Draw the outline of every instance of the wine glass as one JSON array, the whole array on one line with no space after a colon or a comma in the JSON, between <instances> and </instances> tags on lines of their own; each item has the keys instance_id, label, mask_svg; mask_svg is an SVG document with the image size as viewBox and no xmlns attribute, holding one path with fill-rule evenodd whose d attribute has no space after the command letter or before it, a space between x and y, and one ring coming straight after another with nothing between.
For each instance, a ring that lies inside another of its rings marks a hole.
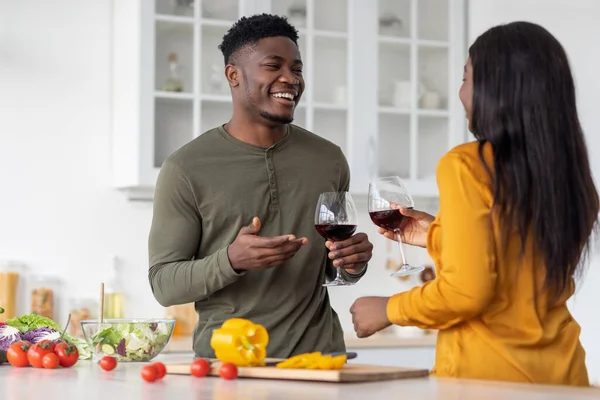
<instances>
[{"instance_id":1,"label":"wine glass","mask_svg":"<svg viewBox=\"0 0 600 400\"><path fill-rule=\"evenodd\" d=\"M397 239L402 260L402 267L398 270L390 275L396 277L410 275L424 270L424 266L412 266L407 261L403 249L403 244L401 238L401 231L408 221L408 217L404 216L400 211L391 207L391 202L409 209L414 207L413 199L399 177L395 176L381 177L369 185L368 206L369 215L374 224L380 227L394 232Z\"/></svg>"},{"instance_id":2,"label":"wine glass","mask_svg":"<svg viewBox=\"0 0 600 400\"><path fill-rule=\"evenodd\" d=\"M326 239L334 242L346 240L352 236L356 230L358 217L357 210L352 197L349 192L326 192L320 194L317 204L315 214L315 227L318 233ZM323 286L350 286L355 284L344 280L341 274L341 268L337 268L337 274L335 279L329 282L324 283Z\"/></svg>"}]
</instances>

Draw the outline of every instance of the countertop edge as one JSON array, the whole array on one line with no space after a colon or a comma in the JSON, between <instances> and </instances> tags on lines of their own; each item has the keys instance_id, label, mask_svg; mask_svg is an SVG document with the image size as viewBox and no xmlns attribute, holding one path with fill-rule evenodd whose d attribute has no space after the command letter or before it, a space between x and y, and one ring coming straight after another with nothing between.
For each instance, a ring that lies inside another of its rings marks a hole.
<instances>
[{"instance_id":1,"label":"countertop edge","mask_svg":"<svg viewBox=\"0 0 600 400\"><path fill-rule=\"evenodd\" d=\"M347 349L376 349L380 348L384 349L403 348L435 347L437 338L437 333L429 333L418 336L410 337L403 337L391 334L376 334L367 338L359 338L354 335L345 335L345 341ZM162 353L171 353L192 352L192 336L185 335L183 336L173 337L169 342Z\"/></svg>"}]
</instances>

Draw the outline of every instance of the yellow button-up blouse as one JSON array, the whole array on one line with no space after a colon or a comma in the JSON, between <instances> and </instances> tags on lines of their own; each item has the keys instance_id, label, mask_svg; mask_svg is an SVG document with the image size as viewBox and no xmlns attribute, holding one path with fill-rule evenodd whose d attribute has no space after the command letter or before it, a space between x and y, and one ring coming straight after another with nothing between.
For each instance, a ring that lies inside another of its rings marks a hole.
<instances>
[{"instance_id":1,"label":"yellow button-up blouse","mask_svg":"<svg viewBox=\"0 0 600 400\"><path fill-rule=\"evenodd\" d=\"M544 286L545 270L540 257L527 245L524 257L520 259L520 239L516 229L510 237L506 248L501 245L500 223L495 217L490 221L492 201L492 187L491 180L479 157L477 141L455 147L440 160L436 173L440 199L440 209L428 232L427 250L436 265L436 278L419 287L391 296L386 313L393 324L439 330L436 349L436 361L432 374L435 376L589 386L584 352L579 339L580 327L570 314L565 301L573 294L574 286L572 280L568 289L556 302L551 302ZM488 165L493 166L491 145L487 144L483 153Z\"/></svg>"}]
</instances>

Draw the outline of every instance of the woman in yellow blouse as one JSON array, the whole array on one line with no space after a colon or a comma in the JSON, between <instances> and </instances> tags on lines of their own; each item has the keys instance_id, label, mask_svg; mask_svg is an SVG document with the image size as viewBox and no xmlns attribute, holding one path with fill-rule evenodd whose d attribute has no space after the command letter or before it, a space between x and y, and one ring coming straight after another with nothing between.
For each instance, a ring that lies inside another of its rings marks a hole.
<instances>
[{"instance_id":1,"label":"woman in yellow blouse","mask_svg":"<svg viewBox=\"0 0 600 400\"><path fill-rule=\"evenodd\" d=\"M477 140L452 149L439 162L436 172L440 199L439 212L435 218L423 212L400 209L412 219L401 235L408 244L426 247L436 266L436 278L419 287L389 297L362 297L350 308L358 337L366 337L392 324L439 330L433 374L437 376L589 386L584 350L579 340L580 327L570 314L565 302L574 292L575 280L580 274L587 248L598 218L599 201L590 170L587 151L577 114L574 84L566 54L557 40L542 27L531 23L517 22L495 27L482 34L470 48L459 96L464 106L470 129ZM392 232L379 231L389 238L394 238Z\"/></svg>"}]
</instances>

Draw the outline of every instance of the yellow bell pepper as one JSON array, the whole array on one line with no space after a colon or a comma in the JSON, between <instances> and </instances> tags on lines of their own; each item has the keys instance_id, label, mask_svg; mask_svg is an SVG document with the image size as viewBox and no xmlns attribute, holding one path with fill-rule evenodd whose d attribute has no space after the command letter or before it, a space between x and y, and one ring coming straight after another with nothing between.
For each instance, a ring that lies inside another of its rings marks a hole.
<instances>
[{"instance_id":1,"label":"yellow bell pepper","mask_svg":"<svg viewBox=\"0 0 600 400\"><path fill-rule=\"evenodd\" d=\"M319 352L314 352L310 353L306 353L291 357L276 364L276 368L293 369L309 369L332 370L338 370L342 368L346 362L347 358L346 355L342 355L333 357L330 355L323 355Z\"/></svg>"},{"instance_id":2,"label":"yellow bell pepper","mask_svg":"<svg viewBox=\"0 0 600 400\"><path fill-rule=\"evenodd\" d=\"M248 320L239 318L233 318L224 322L221 327L213 332L210 343L218 360L224 363L232 363L240 367L265 365L264 360L266 357L266 349L269 339L267 331L262 325L256 324Z\"/></svg>"}]
</instances>

